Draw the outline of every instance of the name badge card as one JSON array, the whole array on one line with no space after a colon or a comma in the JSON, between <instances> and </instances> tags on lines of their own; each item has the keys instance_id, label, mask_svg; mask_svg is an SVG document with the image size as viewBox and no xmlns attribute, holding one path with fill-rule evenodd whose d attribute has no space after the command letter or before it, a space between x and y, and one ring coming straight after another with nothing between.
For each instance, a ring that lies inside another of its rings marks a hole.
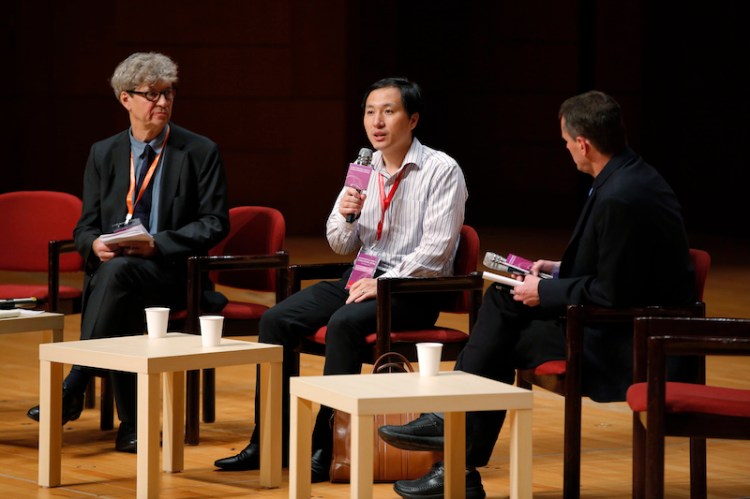
<instances>
[{"instance_id":1,"label":"name badge card","mask_svg":"<svg viewBox=\"0 0 750 499\"><path fill-rule=\"evenodd\" d=\"M379 258L373 255L368 255L360 250L347 283L345 289L349 289L353 284L362 279L367 278L372 278L375 273L379 262Z\"/></svg>"}]
</instances>

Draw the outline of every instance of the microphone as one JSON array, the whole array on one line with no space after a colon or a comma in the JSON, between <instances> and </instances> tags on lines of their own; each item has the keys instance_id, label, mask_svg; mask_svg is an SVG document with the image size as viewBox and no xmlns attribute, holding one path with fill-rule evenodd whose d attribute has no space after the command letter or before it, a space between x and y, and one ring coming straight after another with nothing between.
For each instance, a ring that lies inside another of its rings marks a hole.
<instances>
[{"instance_id":1,"label":"microphone","mask_svg":"<svg viewBox=\"0 0 750 499\"><path fill-rule=\"evenodd\" d=\"M355 162L349 165L345 182L345 186L354 188L359 192L366 190L372 171L371 164L373 152L368 148L361 148ZM349 214L346 218L346 223L353 223L355 219L355 214Z\"/></svg>"}]
</instances>

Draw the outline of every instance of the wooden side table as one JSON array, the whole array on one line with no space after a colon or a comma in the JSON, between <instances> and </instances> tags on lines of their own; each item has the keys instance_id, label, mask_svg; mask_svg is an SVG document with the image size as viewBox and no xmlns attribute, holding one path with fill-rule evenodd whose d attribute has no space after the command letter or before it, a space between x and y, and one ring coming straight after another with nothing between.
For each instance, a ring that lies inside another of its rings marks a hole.
<instances>
[{"instance_id":1,"label":"wooden side table","mask_svg":"<svg viewBox=\"0 0 750 499\"><path fill-rule=\"evenodd\" d=\"M312 403L316 402L351 414L351 498L372 498L373 470L373 416L377 414L409 412L445 412L445 498L465 497L465 415L466 411L508 410L511 425L510 498L532 498L532 438L531 413L533 406L533 395L531 391L459 371L441 373L433 377L420 377L418 373L394 373L370 375L310 376L292 378L290 388L291 395L290 476L289 498L310 498L311 431Z\"/></svg>"},{"instance_id":2,"label":"wooden side table","mask_svg":"<svg viewBox=\"0 0 750 499\"><path fill-rule=\"evenodd\" d=\"M261 395L261 451L260 484L264 487L278 487L281 482L281 382L282 346L223 339L217 347L202 347L201 336L170 332L164 339L150 339L147 335L129 336L46 344L40 345L40 383L39 486L53 487L61 484L61 458L62 428L60 424L62 407L61 383L64 363L136 373L138 381L137 438L137 498L158 497L160 476L159 469L159 416L160 374L164 379L163 418L163 468L169 473L183 470L185 371L242 364L261 364L261 375L258 385Z\"/></svg>"},{"instance_id":3,"label":"wooden side table","mask_svg":"<svg viewBox=\"0 0 750 499\"><path fill-rule=\"evenodd\" d=\"M22 315L17 317L7 318L0 319L0 334L6 334L47 330L52 330L52 342L63 342L64 314L44 312L42 313L30 312L26 314L22 311Z\"/></svg>"}]
</instances>

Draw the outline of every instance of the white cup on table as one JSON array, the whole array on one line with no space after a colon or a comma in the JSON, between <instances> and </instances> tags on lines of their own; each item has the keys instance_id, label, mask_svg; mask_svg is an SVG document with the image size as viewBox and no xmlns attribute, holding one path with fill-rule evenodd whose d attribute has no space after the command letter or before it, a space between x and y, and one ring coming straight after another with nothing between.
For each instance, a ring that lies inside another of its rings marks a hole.
<instances>
[{"instance_id":1,"label":"white cup on table","mask_svg":"<svg viewBox=\"0 0 750 499\"><path fill-rule=\"evenodd\" d=\"M149 307L145 309L147 328L149 338L154 339L162 338L166 337L169 317L170 309L166 307Z\"/></svg>"},{"instance_id":2,"label":"white cup on table","mask_svg":"<svg viewBox=\"0 0 750 499\"><path fill-rule=\"evenodd\" d=\"M416 345L420 376L435 376L439 373L442 348L442 343L417 343Z\"/></svg>"},{"instance_id":3,"label":"white cup on table","mask_svg":"<svg viewBox=\"0 0 750 499\"><path fill-rule=\"evenodd\" d=\"M201 331L202 345L205 347L219 346L222 334L223 324L224 317L219 315L206 315L199 318Z\"/></svg>"}]
</instances>

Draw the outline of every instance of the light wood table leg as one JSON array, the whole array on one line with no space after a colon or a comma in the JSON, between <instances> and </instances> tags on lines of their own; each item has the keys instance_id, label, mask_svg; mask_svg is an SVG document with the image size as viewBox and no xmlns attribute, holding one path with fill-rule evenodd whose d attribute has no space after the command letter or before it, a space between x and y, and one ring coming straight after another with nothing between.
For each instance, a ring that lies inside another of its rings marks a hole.
<instances>
[{"instance_id":1,"label":"light wood table leg","mask_svg":"<svg viewBox=\"0 0 750 499\"><path fill-rule=\"evenodd\" d=\"M260 423L261 433L260 448L261 452L260 461L260 486L270 488L278 488L281 484L281 464L282 459L281 430L281 398L282 364L278 362L272 363L266 362L260 364Z\"/></svg>"},{"instance_id":2,"label":"light wood table leg","mask_svg":"<svg viewBox=\"0 0 750 499\"><path fill-rule=\"evenodd\" d=\"M351 469L350 478L351 484L350 497L354 499L362 498L365 499L371 498L373 493L373 465L374 419L372 415L351 415Z\"/></svg>"},{"instance_id":3,"label":"light wood table leg","mask_svg":"<svg viewBox=\"0 0 750 499\"><path fill-rule=\"evenodd\" d=\"M62 406L62 364L45 361L40 361L40 408L38 484L45 487L52 487L61 485Z\"/></svg>"},{"instance_id":4,"label":"light wood table leg","mask_svg":"<svg viewBox=\"0 0 750 499\"><path fill-rule=\"evenodd\" d=\"M289 498L308 499L311 495L311 454L312 426L311 422L312 416L312 402L292 395L290 402L290 449Z\"/></svg>"},{"instance_id":5,"label":"light wood table leg","mask_svg":"<svg viewBox=\"0 0 750 499\"><path fill-rule=\"evenodd\" d=\"M444 492L446 498L461 498L465 496L466 490L466 475L465 471L466 463L466 448L465 435L466 421L464 412L446 412L444 423L445 432L444 437L444 453L445 475Z\"/></svg>"},{"instance_id":6,"label":"light wood table leg","mask_svg":"<svg viewBox=\"0 0 750 499\"><path fill-rule=\"evenodd\" d=\"M184 468L184 455L185 421L184 415L185 401L185 374L182 370L176 372L164 373L163 404L162 422L163 430L162 457L164 472L181 472Z\"/></svg>"},{"instance_id":7,"label":"light wood table leg","mask_svg":"<svg viewBox=\"0 0 750 499\"><path fill-rule=\"evenodd\" d=\"M138 443L137 454L137 495L138 499L153 498L158 498L160 477L159 462L159 444L160 414L159 410L160 386L160 374L150 374L138 373L137 430Z\"/></svg>"},{"instance_id":8,"label":"light wood table leg","mask_svg":"<svg viewBox=\"0 0 750 499\"><path fill-rule=\"evenodd\" d=\"M532 410L514 410L509 412L511 423L510 448L510 499L524 499L532 497L533 482L532 477Z\"/></svg>"}]
</instances>

